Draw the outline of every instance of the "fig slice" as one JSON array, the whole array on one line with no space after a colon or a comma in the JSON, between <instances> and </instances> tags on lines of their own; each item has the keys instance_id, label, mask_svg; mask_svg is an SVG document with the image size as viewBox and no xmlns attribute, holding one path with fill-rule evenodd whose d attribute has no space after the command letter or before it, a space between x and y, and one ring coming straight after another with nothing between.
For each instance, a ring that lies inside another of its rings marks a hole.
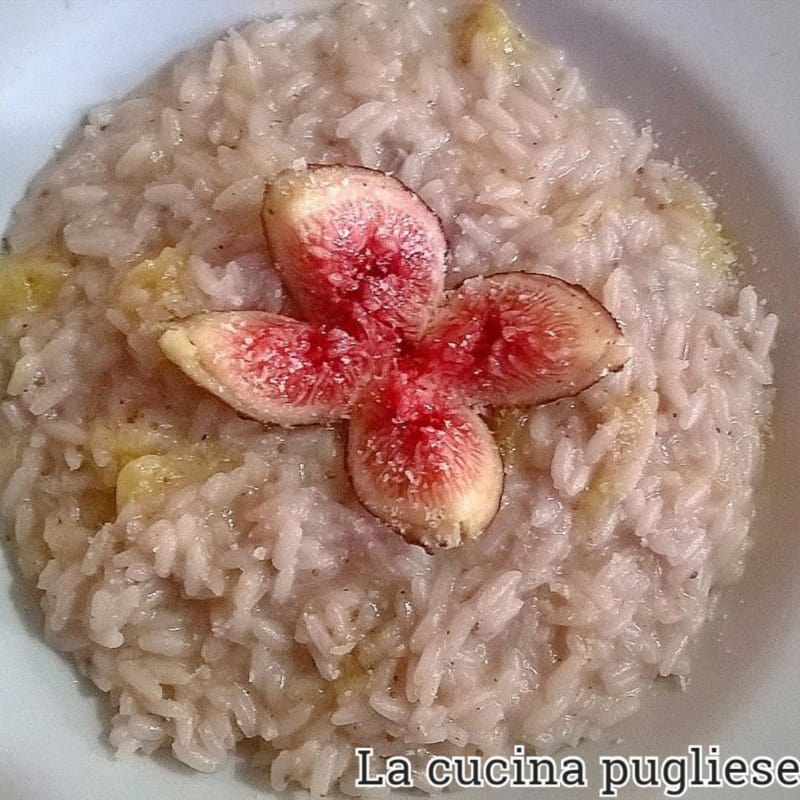
<instances>
[{"instance_id":1,"label":"fig slice","mask_svg":"<svg viewBox=\"0 0 800 800\"><path fill-rule=\"evenodd\" d=\"M480 535L493 519L499 506L503 483L503 466L498 449L486 424L464 404L435 389L415 384L414 379L400 373L389 381L385 381L371 401L354 409L349 428L347 448L347 465L356 494L365 507L408 539L429 548L451 548Z\"/></svg>"},{"instance_id":2,"label":"fig slice","mask_svg":"<svg viewBox=\"0 0 800 800\"><path fill-rule=\"evenodd\" d=\"M376 356L366 344L340 328L314 326L291 318L266 312L208 312L176 323L161 335L159 343L165 355L196 383L217 396L238 411L261 422L287 426L328 422L347 417L358 392L376 370Z\"/></svg>"},{"instance_id":3,"label":"fig slice","mask_svg":"<svg viewBox=\"0 0 800 800\"><path fill-rule=\"evenodd\" d=\"M610 313L582 287L542 274L515 272L470 279L449 294L439 315L427 333L425 346L436 371L471 402L480 405L518 406L540 404L579 393L610 372L621 369L630 354L617 323Z\"/></svg>"},{"instance_id":4,"label":"fig slice","mask_svg":"<svg viewBox=\"0 0 800 800\"><path fill-rule=\"evenodd\" d=\"M262 209L262 222L271 255L289 291L308 319L337 324L343 319L354 320L374 335L415 339L424 331L443 294L446 244L438 218L419 198L399 181L383 173L358 166L315 166L302 170L283 170L265 191Z\"/></svg>"}]
</instances>

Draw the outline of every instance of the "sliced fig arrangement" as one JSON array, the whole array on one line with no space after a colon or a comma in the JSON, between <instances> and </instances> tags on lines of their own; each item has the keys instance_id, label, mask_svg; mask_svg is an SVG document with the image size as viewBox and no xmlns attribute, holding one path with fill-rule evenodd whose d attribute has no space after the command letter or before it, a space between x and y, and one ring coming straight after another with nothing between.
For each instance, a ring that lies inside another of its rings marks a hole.
<instances>
[{"instance_id":1,"label":"sliced fig arrangement","mask_svg":"<svg viewBox=\"0 0 800 800\"><path fill-rule=\"evenodd\" d=\"M349 420L346 463L357 497L368 510L413 542L429 547L452 547L481 534L491 522L500 504L504 470L498 447L478 412L489 406L534 405L577 394L626 362L627 349L616 321L601 304L580 287L540 274L516 272L471 279L449 293L444 292L446 245L439 220L416 195L393 177L360 167L314 166L282 173L266 188L262 211L264 231L273 260L305 320L258 311L206 313L174 323L160 338L161 349L189 378L242 413L267 424L288 426Z\"/></svg>"}]
</instances>

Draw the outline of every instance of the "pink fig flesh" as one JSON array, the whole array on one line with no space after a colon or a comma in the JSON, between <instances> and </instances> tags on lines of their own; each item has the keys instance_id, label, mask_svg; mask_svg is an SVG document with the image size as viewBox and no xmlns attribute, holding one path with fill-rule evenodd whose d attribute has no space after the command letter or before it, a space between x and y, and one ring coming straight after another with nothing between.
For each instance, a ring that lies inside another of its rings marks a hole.
<instances>
[{"instance_id":1,"label":"pink fig flesh","mask_svg":"<svg viewBox=\"0 0 800 800\"><path fill-rule=\"evenodd\" d=\"M434 370L472 402L483 405L534 405L577 394L610 372L620 369L628 357L628 350L616 321L606 309L582 288L546 275L517 272L469 279L448 296L440 314L427 333L425 345Z\"/></svg>"},{"instance_id":2,"label":"pink fig flesh","mask_svg":"<svg viewBox=\"0 0 800 800\"><path fill-rule=\"evenodd\" d=\"M341 325L341 320L355 321L375 335L414 339L424 331L443 294L446 245L439 220L419 198L396 179L379 172L361 167L336 165L283 171L265 191L261 217L272 257L294 299L309 319Z\"/></svg>"},{"instance_id":3,"label":"pink fig flesh","mask_svg":"<svg viewBox=\"0 0 800 800\"><path fill-rule=\"evenodd\" d=\"M348 436L347 455L348 467L357 496L366 508L410 539L427 547L454 547L481 534L496 514L502 492L503 465L493 436L483 421L465 405L436 390L411 382L400 375L382 386L375 400L354 409Z\"/></svg>"},{"instance_id":4,"label":"pink fig flesh","mask_svg":"<svg viewBox=\"0 0 800 800\"><path fill-rule=\"evenodd\" d=\"M375 369L375 356L365 344L339 328L317 327L287 317L264 312L221 312L202 314L174 324L160 338L160 346L167 357L195 382L220 398L238 411L262 422L287 426L327 422L347 417L360 389Z\"/></svg>"}]
</instances>

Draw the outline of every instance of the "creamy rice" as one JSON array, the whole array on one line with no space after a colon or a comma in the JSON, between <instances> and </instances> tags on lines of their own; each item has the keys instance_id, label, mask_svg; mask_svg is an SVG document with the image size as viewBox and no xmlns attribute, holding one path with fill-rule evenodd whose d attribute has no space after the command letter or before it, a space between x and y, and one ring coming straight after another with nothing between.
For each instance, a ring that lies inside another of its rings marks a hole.
<instances>
[{"instance_id":1,"label":"creamy rice","mask_svg":"<svg viewBox=\"0 0 800 800\"><path fill-rule=\"evenodd\" d=\"M709 197L676 166L652 158L652 139L617 110L594 107L562 53L537 42L525 44L494 26L463 24L473 3L351 3L316 17L253 22L209 47L187 53L132 96L91 110L81 131L34 180L7 232L11 253L0 266L0 377L7 390L0 407L2 507L22 573L41 589L47 636L110 698L112 746L122 754L168 747L176 758L201 771L219 768L242 741L275 789L296 783L314 792L354 791L354 746L372 746L379 754L502 753L521 743L542 754L591 737L632 713L657 676L688 675L687 648L707 617L717 589L740 576L753 511L752 490L770 407L770 349L776 326L750 286L743 289ZM479 274L512 270L540 271L582 284L618 318L634 353L626 368L576 397L526 411L490 415L507 468L502 507L486 534L458 549L431 555L388 530L357 503L343 468L343 432L338 427L270 428L246 419L190 382L162 356L156 341L169 320L207 310L285 308L283 287L268 261L258 217L264 182L303 162L360 164L393 173L440 214L451 249L448 285Z\"/></svg>"}]
</instances>

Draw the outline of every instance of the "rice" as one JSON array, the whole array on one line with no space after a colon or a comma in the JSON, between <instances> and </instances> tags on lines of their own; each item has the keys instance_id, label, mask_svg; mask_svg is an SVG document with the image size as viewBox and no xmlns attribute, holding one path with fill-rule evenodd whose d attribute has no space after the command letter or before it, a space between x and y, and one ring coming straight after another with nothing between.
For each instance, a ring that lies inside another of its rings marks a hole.
<instances>
[{"instance_id":1,"label":"rice","mask_svg":"<svg viewBox=\"0 0 800 800\"><path fill-rule=\"evenodd\" d=\"M491 49L498 32L463 34L472 3L394 3L353 2L310 18L254 21L209 47L186 53L134 94L91 111L81 131L34 180L14 212L5 264L0 373L7 389L0 407L2 510L22 573L41 590L46 633L108 697L114 712L109 739L120 754L169 748L177 759L202 772L218 769L242 741L275 790L295 783L316 794L355 790L355 746L390 754L506 753L520 743L543 755L591 737L630 714L658 676L689 674L688 652L721 586L739 578L750 542L753 495L771 403L769 354L777 324L750 287L742 288L735 259L714 218L714 202L676 166L652 158L652 138L618 111L594 107L563 53L538 43ZM441 215L451 249L448 286L471 276L512 269L543 272L582 284L618 318L634 351L627 367L577 397L494 418L507 470L502 508L487 533L457 549L431 555L389 531L357 503L343 468L343 431L334 427L274 429L246 420L186 379L166 361L155 343L167 320L207 310L282 308L284 290L266 255L258 217L262 187L284 168L306 163L357 163L396 174ZM13 274L30 277L22 306Z\"/></svg>"}]
</instances>

